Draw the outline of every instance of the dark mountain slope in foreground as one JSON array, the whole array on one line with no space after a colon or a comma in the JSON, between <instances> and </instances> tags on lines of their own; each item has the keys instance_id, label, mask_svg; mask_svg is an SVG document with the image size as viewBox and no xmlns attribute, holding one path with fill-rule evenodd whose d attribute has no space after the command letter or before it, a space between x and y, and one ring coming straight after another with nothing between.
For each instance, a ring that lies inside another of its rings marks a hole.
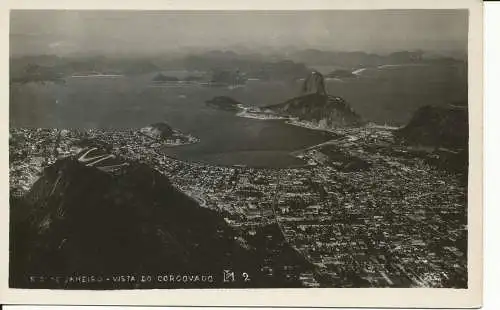
<instances>
[{"instance_id":1,"label":"dark mountain slope in foreground","mask_svg":"<svg viewBox=\"0 0 500 310\"><path fill-rule=\"evenodd\" d=\"M282 282L283 278L262 276L260 255L233 231L218 214L202 207L172 186L167 178L143 164L133 163L114 175L86 166L73 159L64 159L45 169L41 177L22 200L11 200L11 250L10 285L14 287L95 288L200 287L250 287L298 286L298 283ZM158 275L184 274L213 275L213 282L181 283L118 283L111 281L83 285L79 283L31 283L28 277L33 275L60 276L95 276L112 277L118 275L151 275L155 280ZM250 282L223 283L222 272L228 269L240 274L245 271L251 278Z\"/></svg>"},{"instance_id":2,"label":"dark mountain slope in foreground","mask_svg":"<svg viewBox=\"0 0 500 310\"><path fill-rule=\"evenodd\" d=\"M340 126L361 125L362 123L361 117L355 112L345 100L339 97L318 93L313 93L293 98L282 103L265 107L265 109L268 109L280 114L283 114L298 118L302 120L314 122L320 125L331 127L334 126Z\"/></svg>"}]
</instances>

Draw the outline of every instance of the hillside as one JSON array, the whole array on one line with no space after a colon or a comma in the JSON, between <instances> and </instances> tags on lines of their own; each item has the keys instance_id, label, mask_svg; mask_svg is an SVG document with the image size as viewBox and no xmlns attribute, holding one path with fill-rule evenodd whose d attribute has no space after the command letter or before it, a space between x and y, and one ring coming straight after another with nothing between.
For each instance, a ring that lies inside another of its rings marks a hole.
<instances>
[{"instance_id":1,"label":"hillside","mask_svg":"<svg viewBox=\"0 0 500 310\"><path fill-rule=\"evenodd\" d=\"M143 164L132 164L119 175L111 175L94 168L84 166L73 159L64 159L47 168L26 196L12 206L12 229L13 234L11 258L11 284L17 287L29 287L25 275L112 275L142 274L214 272L218 275L224 267L239 270L257 270L251 253L234 242L234 232L213 212L200 207L192 200L175 189L166 178ZM129 282L122 285L104 284L95 287L119 288L130 287ZM193 286L207 286L207 283L199 283Z\"/></svg>"},{"instance_id":2,"label":"hillside","mask_svg":"<svg viewBox=\"0 0 500 310\"><path fill-rule=\"evenodd\" d=\"M426 158L426 162L438 168L452 172L461 174L461 181L467 182L468 160L468 119L467 106L463 104L461 105L451 105L446 107L426 106L419 109L414 115L408 124L394 133L396 141L402 144L414 146L421 146L434 148L432 155Z\"/></svg>"},{"instance_id":3,"label":"hillside","mask_svg":"<svg viewBox=\"0 0 500 310\"><path fill-rule=\"evenodd\" d=\"M445 147L455 149L462 149L467 148L468 142L468 114L466 105L453 105L442 107L428 105L417 110L407 125L394 133L401 142L413 145L420 145L436 147Z\"/></svg>"},{"instance_id":4,"label":"hillside","mask_svg":"<svg viewBox=\"0 0 500 310\"><path fill-rule=\"evenodd\" d=\"M257 251L244 240L216 213L200 206L193 200L174 188L166 177L145 165L132 162L118 173L107 173L93 167L87 167L72 158L58 161L44 170L41 177L23 198L11 198L11 249L10 284L15 287L85 288L89 289L106 288L110 289L162 287L246 287L301 286L298 282L279 277L266 277L261 271L263 253L270 251L265 244ZM105 282L83 285L76 283L29 283L28 275L68 276L77 275L91 275L109 277L120 275L160 275L164 274L214 274L214 283L171 283L126 283ZM240 274L245 272L252 276L252 282L223 283L222 271L228 269Z\"/></svg>"}]
</instances>

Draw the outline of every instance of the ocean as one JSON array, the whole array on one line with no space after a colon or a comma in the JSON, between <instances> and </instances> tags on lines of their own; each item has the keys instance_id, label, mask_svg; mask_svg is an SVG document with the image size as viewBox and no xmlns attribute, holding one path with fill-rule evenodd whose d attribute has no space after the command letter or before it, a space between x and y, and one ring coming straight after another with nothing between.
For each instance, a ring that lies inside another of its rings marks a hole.
<instances>
[{"instance_id":1,"label":"ocean","mask_svg":"<svg viewBox=\"0 0 500 310\"><path fill-rule=\"evenodd\" d=\"M195 84L178 84L158 85L151 82L156 73L142 75L105 77L67 78L65 84L41 83L16 84L10 86L10 126L19 127L82 128L141 128L152 123L165 121L173 127L200 138L201 142L193 145L166 148L165 153L182 159L207 162L223 165L237 164L262 167L276 167L295 166L304 164L301 160L290 155L292 151L324 142L330 138L328 133L288 125L279 120L260 120L237 117L231 112L217 110L206 106L205 101L216 96L229 96L247 105L262 106L281 102L298 95L301 81L248 81L246 86L232 89L200 86ZM358 72L358 78L326 81L329 94L344 97L364 119L378 123L399 126L407 122L416 109L427 104L444 105L457 101L467 101L467 83L465 67L438 64L438 66L403 66L371 68Z\"/></svg>"}]
</instances>

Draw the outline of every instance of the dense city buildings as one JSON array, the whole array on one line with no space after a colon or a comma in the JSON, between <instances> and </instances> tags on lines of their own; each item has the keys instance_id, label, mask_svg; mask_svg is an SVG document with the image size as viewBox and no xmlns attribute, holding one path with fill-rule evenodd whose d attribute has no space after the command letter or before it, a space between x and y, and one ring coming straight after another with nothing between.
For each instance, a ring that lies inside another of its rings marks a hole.
<instances>
[{"instance_id":1,"label":"dense city buildings","mask_svg":"<svg viewBox=\"0 0 500 310\"><path fill-rule=\"evenodd\" d=\"M288 272L309 287L467 287L467 187L457 174L432 166L427 159L434 153L397 145L394 141L392 128L367 126L355 128L341 128L332 130L336 137L328 142L292 153L306 162L302 168L256 168L240 166L218 166L206 163L184 161L164 155L164 148L175 147L177 141L159 141L137 130L71 130L10 128L10 179L11 195L20 196L29 190L43 168L64 157L73 156L87 165L112 173L119 173L120 168L133 161L145 163L169 178L174 186L194 199L202 206L216 211L246 239L270 227L276 227L286 243L314 267L309 270L294 271L295 266L280 266L280 272ZM275 265L269 265L267 273L277 272Z\"/></svg>"}]
</instances>

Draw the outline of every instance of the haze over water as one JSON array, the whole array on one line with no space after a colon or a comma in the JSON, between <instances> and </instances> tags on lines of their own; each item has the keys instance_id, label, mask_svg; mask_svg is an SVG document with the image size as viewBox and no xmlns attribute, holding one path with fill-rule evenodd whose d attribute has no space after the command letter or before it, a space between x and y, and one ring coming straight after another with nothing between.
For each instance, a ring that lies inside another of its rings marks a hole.
<instances>
[{"instance_id":1,"label":"haze over water","mask_svg":"<svg viewBox=\"0 0 500 310\"><path fill-rule=\"evenodd\" d=\"M441 55L467 55L468 10L251 11L54 11L14 11L10 15L10 53L13 58L28 55L53 55L64 57L106 56L110 59L140 57L172 60L217 49L223 51L233 50L240 54L253 55L265 62L287 59L292 52L313 49L328 51L359 51L385 54L397 51L421 49ZM279 103L299 95L301 81L248 81L245 87L230 90L226 88L208 88L194 85L178 87L167 86L153 87L151 81L157 72L149 74L122 76L65 78L66 84L42 83L10 84L10 126L21 127L93 128L140 128L156 122L163 122L201 139L200 144L166 149L168 154L189 160L199 160L222 164L241 164L263 166L285 166L303 164L300 160L289 155L291 151L323 142L329 138L325 133L287 125L281 121L267 121L239 118L232 114L207 107L205 101L220 95L229 96L247 105L261 106ZM329 93L344 98L365 120L399 126L406 124L415 110L424 105L445 105L458 101L467 101L467 73L464 64L414 67L374 68L363 70L357 79L330 80L326 82ZM304 62L306 66L326 74L334 68L327 63L316 64Z\"/></svg>"}]
</instances>

